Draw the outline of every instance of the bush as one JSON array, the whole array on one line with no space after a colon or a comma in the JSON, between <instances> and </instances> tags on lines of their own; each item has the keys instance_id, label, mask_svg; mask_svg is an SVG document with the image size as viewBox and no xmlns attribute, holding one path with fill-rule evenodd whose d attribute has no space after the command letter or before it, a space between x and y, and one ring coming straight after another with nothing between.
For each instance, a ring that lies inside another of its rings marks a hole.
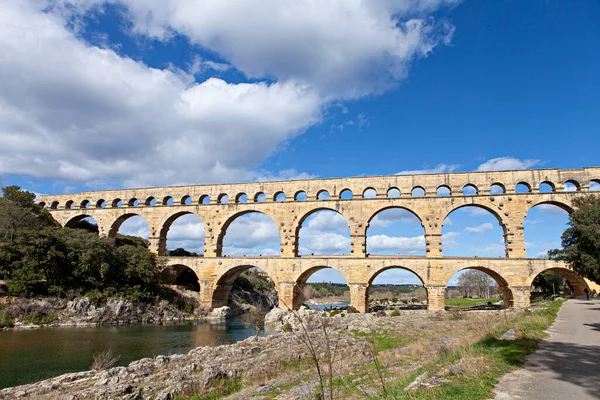
<instances>
[{"instance_id":1,"label":"bush","mask_svg":"<svg viewBox=\"0 0 600 400\"><path fill-rule=\"evenodd\" d=\"M398 311L393 311L391 314L392 317L400 316L402 314Z\"/></svg>"},{"instance_id":2,"label":"bush","mask_svg":"<svg viewBox=\"0 0 600 400\"><path fill-rule=\"evenodd\" d=\"M293 331L293 329L290 323L288 322L289 323L285 323L282 328L282 332L288 333Z\"/></svg>"},{"instance_id":3,"label":"bush","mask_svg":"<svg viewBox=\"0 0 600 400\"><path fill-rule=\"evenodd\" d=\"M10 328L14 326L13 321L10 315L8 315L0 311L0 329L5 328Z\"/></svg>"},{"instance_id":4,"label":"bush","mask_svg":"<svg viewBox=\"0 0 600 400\"><path fill-rule=\"evenodd\" d=\"M346 311L348 311L346 312L350 314L353 313L358 313L358 310L354 307L352 306L348 306Z\"/></svg>"},{"instance_id":5,"label":"bush","mask_svg":"<svg viewBox=\"0 0 600 400\"><path fill-rule=\"evenodd\" d=\"M100 353L96 353L93 357L94 359L93 363L91 367L92 370L99 371L107 369L111 367L119 360L120 356L114 356L111 349L106 350Z\"/></svg>"}]
</instances>

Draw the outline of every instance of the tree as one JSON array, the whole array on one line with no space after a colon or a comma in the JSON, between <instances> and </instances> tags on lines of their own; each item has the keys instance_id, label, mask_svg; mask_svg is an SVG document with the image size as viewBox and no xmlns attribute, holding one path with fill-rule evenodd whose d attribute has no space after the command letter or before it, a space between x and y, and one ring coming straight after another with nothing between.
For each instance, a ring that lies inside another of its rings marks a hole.
<instances>
[{"instance_id":1,"label":"tree","mask_svg":"<svg viewBox=\"0 0 600 400\"><path fill-rule=\"evenodd\" d=\"M482 298L489 298L491 294L491 288L494 288L495 282L489 275L484 272L470 269L470 270L465 271L458 277L458 286L460 287L464 297L470 297L474 296Z\"/></svg>"},{"instance_id":2,"label":"tree","mask_svg":"<svg viewBox=\"0 0 600 400\"><path fill-rule=\"evenodd\" d=\"M562 235L561 239L562 249L555 249L548 252L549 257L552 259L566 262L580 275L596 282L600 282L600 197L591 195L584 197L573 199L574 211L569 215L568 227Z\"/></svg>"}]
</instances>

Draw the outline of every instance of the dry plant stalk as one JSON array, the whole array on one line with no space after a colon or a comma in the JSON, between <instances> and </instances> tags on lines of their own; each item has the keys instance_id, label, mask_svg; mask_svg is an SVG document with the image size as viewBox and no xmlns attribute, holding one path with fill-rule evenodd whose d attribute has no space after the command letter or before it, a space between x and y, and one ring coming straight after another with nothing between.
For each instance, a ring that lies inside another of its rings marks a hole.
<instances>
[{"instance_id":1,"label":"dry plant stalk","mask_svg":"<svg viewBox=\"0 0 600 400\"><path fill-rule=\"evenodd\" d=\"M102 352L93 355L94 360L91 369L97 371L105 370L111 367L120 359L120 355L113 355L112 351L113 350L109 349Z\"/></svg>"}]
</instances>

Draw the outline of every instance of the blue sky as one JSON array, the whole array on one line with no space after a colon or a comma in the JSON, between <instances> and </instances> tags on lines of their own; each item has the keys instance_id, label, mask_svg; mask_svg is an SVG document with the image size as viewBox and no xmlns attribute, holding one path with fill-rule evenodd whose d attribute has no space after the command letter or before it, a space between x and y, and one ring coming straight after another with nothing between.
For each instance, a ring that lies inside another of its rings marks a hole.
<instances>
[{"instance_id":1,"label":"blue sky","mask_svg":"<svg viewBox=\"0 0 600 400\"><path fill-rule=\"evenodd\" d=\"M600 91L600 4L596 1L460 1L448 0L380 1L256 1L251 4L232 1L181 2L174 0L7 0L0 4L0 148L0 184L17 184L37 193L58 193L120 187L399 173L405 171L435 172L547 167L567 168L597 165ZM444 254L502 256L501 231L496 221L465 208L444 225ZM422 228L409 217L391 213L370 228L369 247L385 254L422 254ZM328 214L309 219L301 239L301 252L344 253L348 242L344 222ZM248 215L227 237L230 254L267 254L278 244L267 219ZM557 245L567 217L554 209L534 209L525 222L529 256L538 256ZM190 219L177 221L172 230L172 245L185 244L191 249L201 250L202 225ZM129 220L122 231L144 235L144 222ZM387 281L406 282L406 275L393 270ZM314 278L333 279L330 272L324 271Z\"/></svg>"}]
</instances>

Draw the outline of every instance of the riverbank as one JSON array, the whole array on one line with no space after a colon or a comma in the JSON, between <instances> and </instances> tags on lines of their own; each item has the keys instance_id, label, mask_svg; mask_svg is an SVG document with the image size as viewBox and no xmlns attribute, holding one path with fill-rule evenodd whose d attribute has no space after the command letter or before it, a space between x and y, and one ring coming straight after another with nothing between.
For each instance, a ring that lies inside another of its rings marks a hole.
<instances>
[{"instance_id":1,"label":"riverbank","mask_svg":"<svg viewBox=\"0 0 600 400\"><path fill-rule=\"evenodd\" d=\"M544 311L521 313L513 311L472 312L467 314L412 312L393 317L367 314L328 313L306 310L293 313L275 308L265 319L275 333L267 337L250 338L231 345L212 347L200 346L185 354L147 358L103 371L90 371L68 374L33 384L0 390L0 398L73 399L99 398L106 399L184 399L196 395L202 397L260 398L267 399L282 396L294 398L314 398L315 393L332 389L337 397L357 398L370 397L386 397L393 392L396 397L420 397L419 392L425 393L450 388L456 391L467 386L476 394L468 398L485 398L492 390L496 377L515 366L498 369L496 365L487 365L479 349L491 340L502 348L511 348L513 340L518 345L521 336L530 334L527 327L549 319ZM320 366L322 381L316 371L314 354ZM512 329L512 336L504 338L502 334ZM410 384L417 376L421 377L416 384Z\"/></svg>"}]
</instances>

